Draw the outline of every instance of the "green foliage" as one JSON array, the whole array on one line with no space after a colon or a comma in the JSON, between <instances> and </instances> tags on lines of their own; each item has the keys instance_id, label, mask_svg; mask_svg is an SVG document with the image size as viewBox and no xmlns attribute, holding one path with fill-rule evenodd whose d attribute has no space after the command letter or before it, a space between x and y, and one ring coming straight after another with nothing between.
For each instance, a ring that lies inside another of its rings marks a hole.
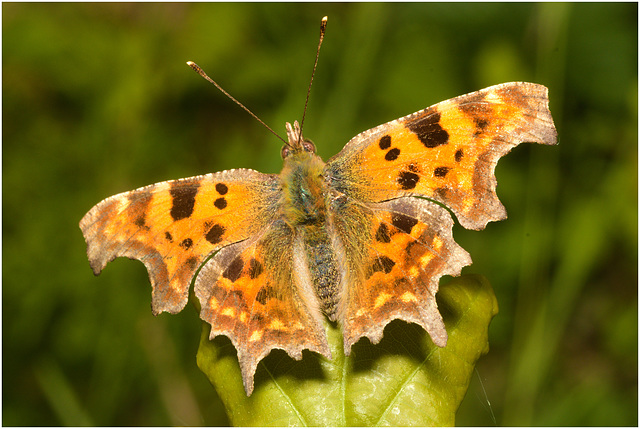
<instances>
[{"instance_id":1,"label":"green foliage","mask_svg":"<svg viewBox=\"0 0 640 429\"><path fill-rule=\"evenodd\" d=\"M11 426L99 425L104 426L228 425L222 404L195 362L202 324L191 307L176 315L151 316L149 283L142 263L123 260L112 261L97 279L90 272L78 220L104 197L159 181L242 167L276 174L281 167L278 140L184 65L191 59L281 134L284 122L300 119L317 40L319 19L328 14L329 21L305 125L305 135L314 141L325 160L336 153L356 133L454 96L506 81L526 80L548 85L551 110L559 132L559 146L521 145L497 164L498 193L510 217L479 232L454 228L454 237L475 261L464 273L482 273L493 285L501 310L489 329L490 352L479 361L468 392L455 417L459 425L638 426L638 100L638 7L636 3L439 3L267 4L243 3L3 3L2 287L3 309L3 425Z\"/></svg>"},{"instance_id":2,"label":"green foliage","mask_svg":"<svg viewBox=\"0 0 640 429\"><path fill-rule=\"evenodd\" d=\"M441 289L438 295L438 303L444 317L449 339L446 348L437 348L423 329L397 320L388 326L380 343L376 346L364 339L355 345L350 356L344 356L342 331L335 325L324 321L333 358L329 360L316 354L306 352L301 361L295 361L280 351L272 352L258 367L255 378L256 389L248 398L243 388L237 358L231 342L223 336L209 342L209 326L204 324L198 355L198 365L212 382L224 403L232 424L239 426L453 426L455 414L467 390L477 359L488 351L488 325L498 310L496 298L489 283L482 276L465 276L453 280Z\"/></svg>"}]
</instances>

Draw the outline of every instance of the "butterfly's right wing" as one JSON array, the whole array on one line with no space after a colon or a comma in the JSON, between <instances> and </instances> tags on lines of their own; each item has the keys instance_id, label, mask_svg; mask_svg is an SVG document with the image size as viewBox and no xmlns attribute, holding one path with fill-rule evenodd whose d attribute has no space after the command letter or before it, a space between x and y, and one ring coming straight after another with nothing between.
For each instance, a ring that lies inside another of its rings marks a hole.
<instances>
[{"instance_id":1,"label":"butterfly's right wing","mask_svg":"<svg viewBox=\"0 0 640 429\"><path fill-rule=\"evenodd\" d=\"M429 333L435 344L445 346L447 337L435 300L441 275L458 275L462 267L471 264L470 256L453 240L451 215L438 202L449 208L465 228L482 230L488 222L503 219L507 214L496 194L495 166L500 158L521 142L537 142L550 145L555 144L557 135L548 106L547 87L530 83L514 82L498 85L442 102L423 110L364 132L353 138L342 151L327 162L323 175L333 193L330 219L338 240L344 248L345 280L341 286L340 318L344 331L346 352L364 335L376 343L382 336L385 325L395 318L418 323Z\"/></svg>"},{"instance_id":2,"label":"butterfly's right wing","mask_svg":"<svg viewBox=\"0 0 640 429\"><path fill-rule=\"evenodd\" d=\"M426 109L368 130L352 138L342 151L328 161L326 175L332 177L335 187L347 195L362 201L378 202L405 196L423 196L447 206L456 216L460 224L468 229L481 230L490 222L506 218L506 211L496 195L495 167L500 158L522 142L536 142L548 145L557 144L557 133L549 110L548 89L541 85L523 82L512 82L497 85L441 102Z\"/></svg>"},{"instance_id":3,"label":"butterfly's right wing","mask_svg":"<svg viewBox=\"0 0 640 429\"><path fill-rule=\"evenodd\" d=\"M184 179L158 183L107 198L92 208L79 223L87 244L87 254L94 273L98 275L108 262L121 256L142 261L146 266L153 289L152 309L155 315L164 311L178 313L187 304L189 287L195 273L208 255L225 246L246 239L259 232L274 216L279 197L279 182L277 176L263 174L253 170L237 169Z\"/></svg>"}]
</instances>

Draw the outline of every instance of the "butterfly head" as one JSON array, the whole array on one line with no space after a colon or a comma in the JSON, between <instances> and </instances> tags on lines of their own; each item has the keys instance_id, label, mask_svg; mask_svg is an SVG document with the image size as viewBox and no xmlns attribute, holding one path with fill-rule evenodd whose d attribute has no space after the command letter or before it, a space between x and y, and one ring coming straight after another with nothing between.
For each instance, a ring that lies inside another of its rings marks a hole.
<instances>
[{"instance_id":1,"label":"butterfly head","mask_svg":"<svg viewBox=\"0 0 640 429\"><path fill-rule=\"evenodd\" d=\"M294 154L308 153L315 154L316 148L312 140L304 139L299 125L297 121L294 121L293 127L287 121L286 126L288 141L281 149L281 155L284 160Z\"/></svg>"}]
</instances>

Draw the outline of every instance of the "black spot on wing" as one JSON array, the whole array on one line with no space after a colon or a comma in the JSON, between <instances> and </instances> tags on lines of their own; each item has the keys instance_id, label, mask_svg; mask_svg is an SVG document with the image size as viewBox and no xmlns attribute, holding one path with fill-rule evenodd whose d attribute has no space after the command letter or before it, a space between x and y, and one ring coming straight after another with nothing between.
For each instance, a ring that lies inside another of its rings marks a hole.
<instances>
[{"instance_id":1,"label":"black spot on wing","mask_svg":"<svg viewBox=\"0 0 640 429\"><path fill-rule=\"evenodd\" d=\"M218 224L214 224L209 230L206 235L205 238L212 244L217 244L221 242L222 241L222 237L226 231L226 230L222 225Z\"/></svg>"},{"instance_id":2,"label":"black spot on wing","mask_svg":"<svg viewBox=\"0 0 640 429\"><path fill-rule=\"evenodd\" d=\"M256 278L264 271L264 267L263 266L259 261L254 258L251 258L249 262L249 271L248 273L251 279L255 279Z\"/></svg>"},{"instance_id":3,"label":"black spot on wing","mask_svg":"<svg viewBox=\"0 0 640 429\"><path fill-rule=\"evenodd\" d=\"M403 190L407 190L414 189L417 185L421 177L412 172L406 171L401 171L398 176L397 181Z\"/></svg>"},{"instance_id":4,"label":"black spot on wing","mask_svg":"<svg viewBox=\"0 0 640 429\"><path fill-rule=\"evenodd\" d=\"M274 293L273 289L269 283L266 284L266 285L261 288L256 296L256 301L257 301L263 305L266 305L267 301L271 298L274 298Z\"/></svg>"},{"instance_id":5,"label":"black spot on wing","mask_svg":"<svg viewBox=\"0 0 640 429\"><path fill-rule=\"evenodd\" d=\"M398 157L400 153L400 149L396 148L392 148L394 149L390 149L385 155L385 160L390 161L396 160Z\"/></svg>"},{"instance_id":6,"label":"black spot on wing","mask_svg":"<svg viewBox=\"0 0 640 429\"><path fill-rule=\"evenodd\" d=\"M190 217L193 212L195 204L195 198L198 192L199 186L200 186L198 182L194 182L186 185L184 182L173 182L170 192L172 199L172 205L170 213L174 221L176 221Z\"/></svg>"},{"instance_id":7,"label":"black spot on wing","mask_svg":"<svg viewBox=\"0 0 640 429\"><path fill-rule=\"evenodd\" d=\"M376 272L383 272L387 275L392 269L394 265L395 267L395 262L387 256L379 256L381 257L376 257L372 264L370 268L368 278Z\"/></svg>"},{"instance_id":8,"label":"black spot on wing","mask_svg":"<svg viewBox=\"0 0 640 429\"><path fill-rule=\"evenodd\" d=\"M380 149L385 150L391 147L391 137L388 135L384 135L379 141L379 145Z\"/></svg>"},{"instance_id":9,"label":"black spot on wing","mask_svg":"<svg viewBox=\"0 0 640 429\"><path fill-rule=\"evenodd\" d=\"M221 197L215 200L214 205L217 208L221 210L226 208L227 206L227 201L226 199Z\"/></svg>"},{"instance_id":10,"label":"black spot on wing","mask_svg":"<svg viewBox=\"0 0 640 429\"><path fill-rule=\"evenodd\" d=\"M434 170L434 175L435 177L439 177L441 178L446 176L450 169L451 168L442 166L440 167L436 167Z\"/></svg>"},{"instance_id":11,"label":"black spot on wing","mask_svg":"<svg viewBox=\"0 0 640 429\"><path fill-rule=\"evenodd\" d=\"M241 276L243 267L244 267L244 262L240 256L238 256L231 262L227 268L223 271L222 276L226 278L232 282L235 282Z\"/></svg>"},{"instance_id":12,"label":"black spot on wing","mask_svg":"<svg viewBox=\"0 0 640 429\"><path fill-rule=\"evenodd\" d=\"M392 240L391 239L388 228L383 222L378 228L378 229L375 236L376 241L383 243L388 243Z\"/></svg>"},{"instance_id":13,"label":"black spot on wing","mask_svg":"<svg viewBox=\"0 0 640 429\"><path fill-rule=\"evenodd\" d=\"M392 213L392 225L399 229L407 234L411 234L412 229L418 222L418 220L414 218L401 213Z\"/></svg>"},{"instance_id":14,"label":"black spot on wing","mask_svg":"<svg viewBox=\"0 0 640 429\"><path fill-rule=\"evenodd\" d=\"M197 262L198 262L197 258L192 256L185 261L185 263L189 268L193 270L193 269L197 268Z\"/></svg>"},{"instance_id":15,"label":"black spot on wing","mask_svg":"<svg viewBox=\"0 0 640 429\"><path fill-rule=\"evenodd\" d=\"M486 119L477 117L473 117L476 128L475 135L479 135L483 133L487 127L489 123L490 122Z\"/></svg>"},{"instance_id":16,"label":"black spot on wing","mask_svg":"<svg viewBox=\"0 0 640 429\"><path fill-rule=\"evenodd\" d=\"M265 305L267 301L267 295L265 287L261 288L256 296L256 302L257 300L260 304Z\"/></svg>"},{"instance_id":17,"label":"black spot on wing","mask_svg":"<svg viewBox=\"0 0 640 429\"><path fill-rule=\"evenodd\" d=\"M215 185L215 187L216 191L221 195L225 195L228 191L228 186L223 183L219 183Z\"/></svg>"},{"instance_id":18,"label":"black spot on wing","mask_svg":"<svg viewBox=\"0 0 640 429\"><path fill-rule=\"evenodd\" d=\"M406 127L414 133L426 148L433 148L442 145L447 144L449 139L449 133L439 124L441 116L436 110L428 113L427 112L419 119L412 121L406 123Z\"/></svg>"}]
</instances>

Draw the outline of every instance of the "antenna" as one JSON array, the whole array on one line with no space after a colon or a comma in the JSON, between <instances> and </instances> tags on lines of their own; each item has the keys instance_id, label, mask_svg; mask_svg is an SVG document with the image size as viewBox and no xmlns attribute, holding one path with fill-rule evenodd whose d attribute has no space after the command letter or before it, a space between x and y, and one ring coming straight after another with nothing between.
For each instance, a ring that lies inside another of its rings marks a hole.
<instances>
[{"instance_id":1,"label":"antenna","mask_svg":"<svg viewBox=\"0 0 640 429\"><path fill-rule=\"evenodd\" d=\"M320 49L321 47L326 30L327 24L327 16L324 16L321 21L320 33L320 37L319 41L314 65L308 89L303 113L300 125L300 131L298 135L298 139L300 139L302 135L302 130L306 114L311 88L315 73L318 61Z\"/></svg>"},{"instance_id":2,"label":"antenna","mask_svg":"<svg viewBox=\"0 0 640 429\"><path fill-rule=\"evenodd\" d=\"M212 79L195 63L191 61L187 61L187 65L189 66L201 76L208 81L214 85L226 96L242 108L272 133L286 144L288 143L274 131L265 123L251 111L241 103L228 93L218 84Z\"/></svg>"},{"instance_id":3,"label":"antenna","mask_svg":"<svg viewBox=\"0 0 640 429\"><path fill-rule=\"evenodd\" d=\"M187 65L190 67L206 80L211 83L227 97L242 108L278 138L285 143L286 147L290 144L281 137L256 115L240 102L228 93L218 84L205 73L202 68L192 61L187 61ZM320 37L317 49L316 56L306 98L298 135L298 143L299 145L302 134L302 128L306 114L311 88L315 73L318 61L320 49L322 44L326 29L327 23L327 15L321 19Z\"/></svg>"}]
</instances>

